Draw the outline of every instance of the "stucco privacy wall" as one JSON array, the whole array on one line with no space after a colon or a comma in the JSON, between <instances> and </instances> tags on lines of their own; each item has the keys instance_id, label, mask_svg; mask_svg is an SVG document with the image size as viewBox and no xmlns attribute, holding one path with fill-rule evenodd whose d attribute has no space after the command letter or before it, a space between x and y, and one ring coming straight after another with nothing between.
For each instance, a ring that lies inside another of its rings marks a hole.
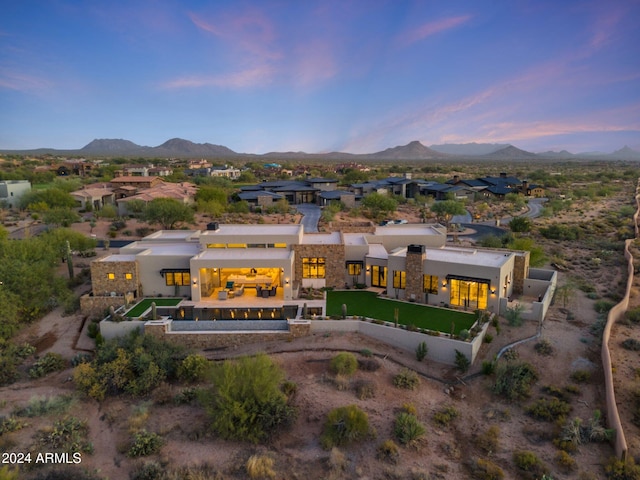
<instances>
[{"instance_id":1,"label":"stucco privacy wall","mask_svg":"<svg viewBox=\"0 0 640 480\"><path fill-rule=\"evenodd\" d=\"M614 389L611 356L609 346L609 342L612 328L614 323L621 319L627 310L629 305L634 275L634 259L630 251L630 245L635 240L629 239L625 241L625 249L624 253L627 260L628 273L625 294L622 300L610 310L607 318L607 322L603 332L602 348L601 355L605 380L605 390L608 427L615 430L614 445L616 456L626 461L628 451L628 447L621 422L616 402ZM640 234L638 220L640 209L640 184L636 188L636 211L633 216L635 233L635 239L640 238Z\"/></svg>"},{"instance_id":2,"label":"stucco privacy wall","mask_svg":"<svg viewBox=\"0 0 640 480\"><path fill-rule=\"evenodd\" d=\"M444 336L433 336L384 325L380 325L360 320L311 320L311 332L357 332L398 348L413 352L421 342L425 342L428 348L427 358L450 365L455 365L455 350L459 351L473 362L476 357L489 324L484 325L479 335L471 342L454 340Z\"/></svg>"}]
</instances>

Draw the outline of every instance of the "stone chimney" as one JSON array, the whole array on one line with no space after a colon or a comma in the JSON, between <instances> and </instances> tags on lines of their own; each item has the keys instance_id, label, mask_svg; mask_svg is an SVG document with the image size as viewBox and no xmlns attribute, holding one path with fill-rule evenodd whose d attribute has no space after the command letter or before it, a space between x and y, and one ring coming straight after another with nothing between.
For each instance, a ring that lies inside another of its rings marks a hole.
<instances>
[{"instance_id":1,"label":"stone chimney","mask_svg":"<svg viewBox=\"0 0 640 480\"><path fill-rule=\"evenodd\" d=\"M424 303L423 280L423 265L426 258L425 245L409 245L407 248L405 267L406 274L405 295L405 300L414 300L421 303Z\"/></svg>"},{"instance_id":2,"label":"stone chimney","mask_svg":"<svg viewBox=\"0 0 640 480\"><path fill-rule=\"evenodd\" d=\"M453 178L453 183L455 184L459 183L460 180L459 175L454 175Z\"/></svg>"},{"instance_id":3,"label":"stone chimney","mask_svg":"<svg viewBox=\"0 0 640 480\"><path fill-rule=\"evenodd\" d=\"M505 178L507 177L507 173L506 172L502 172L499 174L500 178Z\"/></svg>"},{"instance_id":4,"label":"stone chimney","mask_svg":"<svg viewBox=\"0 0 640 480\"><path fill-rule=\"evenodd\" d=\"M405 172L404 174L404 178L409 180L412 179L412 173L410 172Z\"/></svg>"}]
</instances>

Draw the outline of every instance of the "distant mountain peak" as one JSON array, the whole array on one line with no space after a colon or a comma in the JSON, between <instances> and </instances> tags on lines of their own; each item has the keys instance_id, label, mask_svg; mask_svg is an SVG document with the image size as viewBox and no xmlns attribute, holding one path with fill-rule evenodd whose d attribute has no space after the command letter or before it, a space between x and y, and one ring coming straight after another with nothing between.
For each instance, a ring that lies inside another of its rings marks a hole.
<instances>
[{"instance_id":1,"label":"distant mountain peak","mask_svg":"<svg viewBox=\"0 0 640 480\"><path fill-rule=\"evenodd\" d=\"M512 158L535 157L538 156L531 152L525 151L513 146L514 145L509 145L490 154L486 154L485 156L490 157L499 157L503 158L508 157Z\"/></svg>"},{"instance_id":2,"label":"distant mountain peak","mask_svg":"<svg viewBox=\"0 0 640 480\"><path fill-rule=\"evenodd\" d=\"M81 151L86 152L112 152L110 153L125 152L134 149L144 148L128 140L120 139L95 139L82 148Z\"/></svg>"},{"instance_id":3,"label":"distant mountain peak","mask_svg":"<svg viewBox=\"0 0 640 480\"><path fill-rule=\"evenodd\" d=\"M431 149L423 145L420 141L415 140L405 145L386 149L380 152L366 155L367 157L379 159L415 160L439 158L447 158L448 155Z\"/></svg>"}]
</instances>

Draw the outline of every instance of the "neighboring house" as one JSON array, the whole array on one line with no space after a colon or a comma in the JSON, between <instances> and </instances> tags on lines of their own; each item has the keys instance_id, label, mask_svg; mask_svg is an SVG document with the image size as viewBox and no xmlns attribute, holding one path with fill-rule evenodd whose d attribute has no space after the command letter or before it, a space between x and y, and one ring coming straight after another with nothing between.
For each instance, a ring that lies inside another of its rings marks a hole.
<instances>
[{"instance_id":1,"label":"neighboring house","mask_svg":"<svg viewBox=\"0 0 640 480\"><path fill-rule=\"evenodd\" d=\"M239 199L247 202L254 211L257 207L264 208L268 208L278 201L285 198L284 196L267 190L255 190L251 191L243 191L237 194Z\"/></svg>"},{"instance_id":2,"label":"neighboring house","mask_svg":"<svg viewBox=\"0 0 640 480\"><path fill-rule=\"evenodd\" d=\"M29 181L25 180L6 180L4 181L0 181L0 202L4 202L10 208L18 208L20 197L31 190L31 185Z\"/></svg>"},{"instance_id":3,"label":"neighboring house","mask_svg":"<svg viewBox=\"0 0 640 480\"><path fill-rule=\"evenodd\" d=\"M142 200L145 204L157 198L172 198L177 200L184 204L193 204L197 189L197 185L187 182L176 183L163 182L151 188L137 190L135 194L129 196L118 198L116 200L119 215L122 216L129 214L128 203L134 200Z\"/></svg>"},{"instance_id":4,"label":"neighboring house","mask_svg":"<svg viewBox=\"0 0 640 480\"><path fill-rule=\"evenodd\" d=\"M343 190L333 190L327 191L320 192L317 196L318 201L318 205L325 206L329 204L333 201L337 201L343 203L346 208L352 208L356 206L356 195L352 192L347 191Z\"/></svg>"},{"instance_id":5,"label":"neighboring house","mask_svg":"<svg viewBox=\"0 0 640 480\"><path fill-rule=\"evenodd\" d=\"M127 186L133 187L139 189L156 187L165 183L162 179L158 177L144 176L122 176L114 178L109 182L111 187L115 189L120 187Z\"/></svg>"},{"instance_id":6,"label":"neighboring house","mask_svg":"<svg viewBox=\"0 0 640 480\"><path fill-rule=\"evenodd\" d=\"M228 178L232 180L239 178L241 174L240 170L234 167L227 165L222 166L217 166L211 167L210 172L210 176L217 177L221 177Z\"/></svg>"},{"instance_id":7,"label":"neighboring house","mask_svg":"<svg viewBox=\"0 0 640 480\"><path fill-rule=\"evenodd\" d=\"M395 225L377 228L373 233L339 233L304 234L302 225L222 225L212 222L204 231L160 231L119 249L119 253L94 260L91 264L93 296L98 303L101 297L132 295L137 296L177 296L189 299L186 305L203 309L220 307L247 306L278 309L286 307L286 302L297 299L300 288L342 287L357 284L383 289L391 297L435 305L449 305L469 310L482 309L497 312L504 308L512 294L523 294L537 298L547 291L548 285L541 281L541 271L537 271L529 278L529 252L500 249L446 247L446 229L438 224ZM244 298L228 300L234 291Z\"/></svg>"},{"instance_id":8,"label":"neighboring house","mask_svg":"<svg viewBox=\"0 0 640 480\"><path fill-rule=\"evenodd\" d=\"M115 205L115 199L116 197L113 189L109 188L108 183L99 183L84 186L82 189L72 192L71 195L78 203L81 208L86 208L90 205L93 210L98 210L108 204Z\"/></svg>"}]
</instances>

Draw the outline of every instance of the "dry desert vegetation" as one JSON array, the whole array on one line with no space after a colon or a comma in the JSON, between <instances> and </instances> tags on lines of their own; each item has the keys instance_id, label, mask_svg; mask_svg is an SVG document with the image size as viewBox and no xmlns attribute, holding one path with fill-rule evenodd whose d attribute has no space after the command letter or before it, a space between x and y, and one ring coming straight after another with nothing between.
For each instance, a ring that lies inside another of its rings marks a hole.
<instances>
[{"instance_id":1,"label":"dry desert vegetation","mask_svg":"<svg viewBox=\"0 0 640 480\"><path fill-rule=\"evenodd\" d=\"M21 332L18 339L36 346L36 354L24 362L20 381L0 388L0 451L11 452L81 451L81 462L66 465L24 464L17 478L134 478L235 479L258 478L289 479L488 479L511 478L598 479L612 474L606 469L615 451L607 441L602 368L600 358L600 338L604 318L602 301L613 303L622 291L625 266L619 251L608 250L606 243L570 242L538 238L547 253L547 263L560 267L560 285L572 284L565 298L556 300L541 327L535 322L512 327L504 317L490 327L491 342L484 343L478 361L466 372L428 360L418 361L416 355L355 334L319 334L290 341L198 352L214 364L264 351L282 370L289 386L287 399L296 411L295 422L260 443L225 440L209 428L211 419L196 398L195 390L210 388L209 384L173 380L164 382L148 395L107 395L103 401L93 400L78 390L70 360L93 346L86 334L87 324L81 315L63 316L59 308ZM638 386L638 352L620 347L622 340L640 337L638 324L631 323L615 327L611 343L618 389L629 386L620 403L631 455L638 452L640 432L634 423L631 386ZM575 202L572 209L552 218L535 220L540 225L598 225L611 212L631 203L632 189L626 188L603 200ZM354 404L367 415L370 428L360 439L332 448L320 441L329 411ZM503 371L515 371L536 379L520 397L500 388ZM60 354L65 361L65 369L37 378L29 378L29 370L48 353ZM412 415L425 429L404 445L395 428L400 414ZM335 375L329 364L341 352L351 352L360 366L353 375ZM415 389L399 388L393 379L407 371L418 373ZM492 360L502 347L537 334L541 336L513 347L494 364ZM109 226L99 223L91 233L104 234ZM280 217L274 221L299 221L294 217ZM636 283L634 305L639 306Z\"/></svg>"}]
</instances>

